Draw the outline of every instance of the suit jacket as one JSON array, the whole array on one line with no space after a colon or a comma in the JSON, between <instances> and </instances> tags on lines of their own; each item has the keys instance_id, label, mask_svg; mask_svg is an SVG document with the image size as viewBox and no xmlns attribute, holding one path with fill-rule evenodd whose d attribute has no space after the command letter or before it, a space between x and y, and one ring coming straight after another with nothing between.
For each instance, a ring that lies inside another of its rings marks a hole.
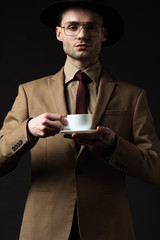
<instances>
[{"instance_id":1,"label":"suit jacket","mask_svg":"<svg viewBox=\"0 0 160 240\"><path fill-rule=\"evenodd\" d=\"M53 137L41 138L36 142L32 142L29 137L27 131L27 123L29 119L46 112L63 114L67 114L67 109L64 92L64 77L63 68L61 71L54 75L20 85L18 95L11 110L5 119L3 127L0 133L0 174L3 175L12 170L16 167L21 157L25 152L30 150L32 162L32 180L26 203L22 224L20 236L20 240L67 240L70 232L76 199L77 199L78 222L82 240L134 240L135 238L127 195L125 180L125 173L151 183L160 183L160 144L155 132L153 120L147 103L145 90L113 78L104 72L101 77L93 118L92 128L96 128L97 124L109 127L117 133L117 144L115 150L109 159L105 159L99 152L90 152L87 148L82 146L77 156L74 140L66 139L61 132Z\"/></svg>"}]
</instances>

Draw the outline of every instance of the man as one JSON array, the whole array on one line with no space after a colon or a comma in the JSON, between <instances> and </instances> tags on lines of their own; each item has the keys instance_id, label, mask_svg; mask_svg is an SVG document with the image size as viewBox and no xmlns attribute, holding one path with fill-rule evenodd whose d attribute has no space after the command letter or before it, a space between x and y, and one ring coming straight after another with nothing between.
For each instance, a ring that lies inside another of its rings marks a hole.
<instances>
[{"instance_id":1,"label":"man","mask_svg":"<svg viewBox=\"0 0 160 240\"><path fill-rule=\"evenodd\" d=\"M148 106L144 89L132 85L113 78L104 72L99 61L99 55L101 48L118 41L122 34L123 30L122 20L117 12L100 1L73 1L55 2L42 13L41 18L44 23L56 29L57 39L63 43L63 48L67 58L64 66L57 74L20 85L19 92L12 109L7 116L0 134L1 138L0 149L0 174L4 175L16 167L22 155L27 151L31 151L32 165L32 180L25 208L20 236L24 240L65 240L69 239L104 240L134 240L135 238L127 196L125 182L125 173L151 183L160 183L160 144L155 132L152 118ZM64 117L69 113L76 113L76 95L79 85L76 72L84 72L91 80L85 82L89 93L87 107L87 112L93 115L92 127L98 130L93 133L75 133L69 136L61 133L67 123Z\"/></svg>"}]
</instances>

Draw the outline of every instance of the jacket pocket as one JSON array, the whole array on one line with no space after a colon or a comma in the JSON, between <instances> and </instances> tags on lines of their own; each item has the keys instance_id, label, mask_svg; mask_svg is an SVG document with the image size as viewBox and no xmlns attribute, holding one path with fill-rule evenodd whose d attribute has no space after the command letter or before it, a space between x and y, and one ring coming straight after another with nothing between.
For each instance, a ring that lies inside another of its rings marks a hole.
<instances>
[{"instance_id":1,"label":"jacket pocket","mask_svg":"<svg viewBox=\"0 0 160 240\"><path fill-rule=\"evenodd\" d=\"M104 115L124 115L126 112L126 110L112 110L108 109L104 111Z\"/></svg>"}]
</instances>

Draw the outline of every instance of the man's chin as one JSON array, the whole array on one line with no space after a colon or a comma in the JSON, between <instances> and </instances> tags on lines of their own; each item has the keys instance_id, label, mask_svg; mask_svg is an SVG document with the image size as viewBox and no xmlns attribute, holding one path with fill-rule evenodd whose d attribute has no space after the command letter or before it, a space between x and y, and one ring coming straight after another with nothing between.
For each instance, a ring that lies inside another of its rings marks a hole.
<instances>
[{"instance_id":1,"label":"man's chin","mask_svg":"<svg viewBox=\"0 0 160 240\"><path fill-rule=\"evenodd\" d=\"M82 60L86 59L86 60L91 58L91 54L89 52L85 51L80 51L75 54L75 58L78 60Z\"/></svg>"},{"instance_id":2,"label":"man's chin","mask_svg":"<svg viewBox=\"0 0 160 240\"><path fill-rule=\"evenodd\" d=\"M93 57L93 54L89 51L78 51L74 52L70 53L72 52L66 52L66 55L70 56L68 57L75 60L83 61L87 61L91 59L95 58L95 54Z\"/></svg>"}]
</instances>

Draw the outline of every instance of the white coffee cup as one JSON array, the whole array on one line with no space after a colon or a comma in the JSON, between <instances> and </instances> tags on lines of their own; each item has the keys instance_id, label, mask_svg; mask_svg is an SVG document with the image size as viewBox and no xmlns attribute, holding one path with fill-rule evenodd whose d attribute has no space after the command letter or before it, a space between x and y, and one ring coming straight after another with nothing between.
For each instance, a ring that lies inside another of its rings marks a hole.
<instances>
[{"instance_id":1,"label":"white coffee cup","mask_svg":"<svg viewBox=\"0 0 160 240\"><path fill-rule=\"evenodd\" d=\"M70 114L69 116L68 114L66 119L65 117L66 121L67 119L68 125L64 126L64 128L70 130L74 131L75 129L75 131L84 130L89 130L91 128L92 122L92 114Z\"/></svg>"}]
</instances>

